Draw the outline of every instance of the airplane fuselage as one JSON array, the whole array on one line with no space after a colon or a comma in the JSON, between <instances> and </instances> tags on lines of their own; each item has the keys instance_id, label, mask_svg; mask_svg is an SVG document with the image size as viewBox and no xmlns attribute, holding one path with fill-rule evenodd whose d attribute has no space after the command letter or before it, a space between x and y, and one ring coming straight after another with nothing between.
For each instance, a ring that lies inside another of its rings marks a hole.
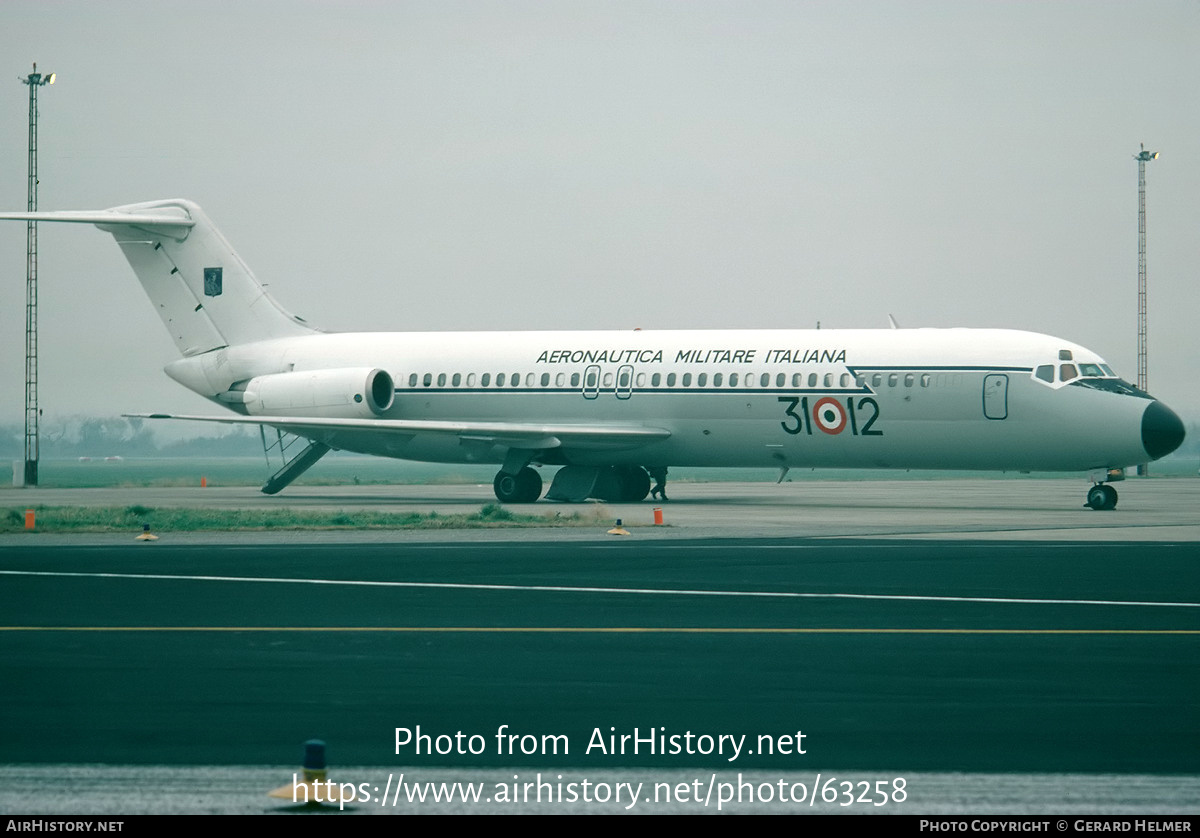
<instances>
[{"instance_id":1,"label":"airplane fuselage","mask_svg":"<svg viewBox=\"0 0 1200 838\"><path fill-rule=\"evenodd\" d=\"M534 460L551 464L979 469L1067 471L1120 467L1148 461L1142 424L1150 399L1121 388L1105 389L1034 377L1038 366L1102 365L1102 359L1081 346L1046 335L1017 331L972 329L828 330L324 334L247 344L179 360L166 367L171 376L198 393L255 416L296 416L301 406L333 418L368 415L349 388L325 405L259 402L234 406L220 396L238 383L273 375L362 368L386 370L394 383L394 399L379 419L479 422L536 421L550 425L587 423L663 429L665 437L636 447L555 449ZM405 459L447 462L503 462L507 446L449 436L421 435L409 438L331 427L322 438L331 447Z\"/></svg>"}]
</instances>

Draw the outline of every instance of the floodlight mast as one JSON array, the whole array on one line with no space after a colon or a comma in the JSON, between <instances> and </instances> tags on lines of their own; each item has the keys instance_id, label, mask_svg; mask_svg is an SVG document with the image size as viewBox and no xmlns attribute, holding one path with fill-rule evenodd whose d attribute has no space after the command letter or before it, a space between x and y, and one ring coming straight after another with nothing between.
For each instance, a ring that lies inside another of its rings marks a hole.
<instances>
[{"instance_id":1,"label":"floodlight mast","mask_svg":"<svg viewBox=\"0 0 1200 838\"><path fill-rule=\"evenodd\" d=\"M25 427L24 432L25 452L23 485L29 487L38 486L39 438L37 308L37 223L30 220L27 224L27 275L25 385ZM38 74L35 61L32 73L20 80L29 87L28 194L28 212L36 212L38 207L37 134L37 88L56 82L56 74Z\"/></svg>"},{"instance_id":2,"label":"floodlight mast","mask_svg":"<svg viewBox=\"0 0 1200 838\"><path fill-rule=\"evenodd\" d=\"M1158 158L1159 153L1147 151L1144 144L1140 144L1140 153L1134 156L1138 163L1138 191L1139 201L1138 224L1138 332L1137 355L1137 386L1144 392L1148 392L1147 345L1147 282L1146 259L1145 167L1147 162ZM1148 464L1138 465L1138 474L1144 476L1148 474Z\"/></svg>"}]
</instances>

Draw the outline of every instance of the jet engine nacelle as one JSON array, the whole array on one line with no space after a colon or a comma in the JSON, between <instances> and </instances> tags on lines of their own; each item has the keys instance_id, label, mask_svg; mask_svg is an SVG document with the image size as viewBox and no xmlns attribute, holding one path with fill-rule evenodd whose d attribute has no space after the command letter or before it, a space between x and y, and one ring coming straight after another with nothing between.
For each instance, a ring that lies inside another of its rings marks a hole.
<instances>
[{"instance_id":1,"label":"jet engine nacelle","mask_svg":"<svg viewBox=\"0 0 1200 838\"><path fill-rule=\"evenodd\" d=\"M290 415L345 418L372 418L383 415L393 405L395 390L392 377L384 370L368 368L351 368L290 372L255 377L219 396L222 401L241 404L249 415Z\"/></svg>"}]
</instances>

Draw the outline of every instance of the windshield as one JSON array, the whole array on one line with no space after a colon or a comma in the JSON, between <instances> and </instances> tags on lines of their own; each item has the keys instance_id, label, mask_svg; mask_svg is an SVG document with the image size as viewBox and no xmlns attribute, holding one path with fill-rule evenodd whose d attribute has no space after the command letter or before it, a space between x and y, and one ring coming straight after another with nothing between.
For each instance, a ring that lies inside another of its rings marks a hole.
<instances>
[{"instance_id":1,"label":"windshield","mask_svg":"<svg viewBox=\"0 0 1200 838\"><path fill-rule=\"evenodd\" d=\"M1043 381L1049 383L1059 382L1066 383L1082 378L1089 379L1114 379L1118 378L1116 374L1107 364L1102 363L1081 362L1075 363L1046 364L1037 366L1034 370L1034 376Z\"/></svg>"}]
</instances>

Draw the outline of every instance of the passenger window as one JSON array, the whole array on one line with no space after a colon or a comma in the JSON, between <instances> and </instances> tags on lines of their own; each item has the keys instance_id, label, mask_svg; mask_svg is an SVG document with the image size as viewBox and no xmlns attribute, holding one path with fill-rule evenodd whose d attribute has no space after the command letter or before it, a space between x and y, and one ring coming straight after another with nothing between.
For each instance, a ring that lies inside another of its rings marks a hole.
<instances>
[{"instance_id":1,"label":"passenger window","mask_svg":"<svg viewBox=\"0 0 1200 838\"><path fill-rule=\"evenodd\" d=\"M1053 382L1054 378L1054 369L1053 365L1039 365L1035 371L1035 376L1039 379L1048 382Z\"/></svg>"},{"instance_id":2,"label":"passenger window","mask_svg":"<svg viewBox=\"0 0 1200 838\"><path fill-rule=\"evenodd\" d=\"M432 384L432 374L426 373L423 377L423 385L426 387L430 387Z\"/></svg>"},{"instance_id":3,"label":"passenger window","mask_svg":"<svg viewBox=\"0 0 1200 838\"><path fill-rule=\"evenodd\" d=\"M855 382L857 387L861 388L866 386L866 376L862 374L857 374L855 378Z\"/></svg>"},{"instance_id":4,"label":"passenger window","mask_svg":"<svg viewBox=\"0 0 1200 838\"><path fill-rule=\"evenodd\" d=\"M550 373L543 373L541 376L541 386L545 387L549 386L550 382Z\"/></svg>"},{"instance_id":5,"label":"passenger window","mask_svg":"<svg viewBox=\"0 0 1200 838\"><path fill-rule=\"evenodd\" d=\"M888 386L893 387L897 386L898 382L898 374L894 373L888 375Z\"/></svg>"},{"instance_id":6,"label":"passenger window","mask_svg":"<svg viewBox=\"0 0 1200 838\"><path fill-rule=\"evenodd\" d=\"M786 375L783 373L779 373L776 378L776 388L784 388L786 380Z\"/></svg>"},{"instance_id":7,"label":"passenger window","mask_svg":"<svg viewBox=\"0 0 1200 838\"><path fill-rule=\"evenodd\" d=\"M661 382L661 373L653 373L651 380L651 385L656 388L660 386Z\"/></svg>"},{"instance_id":8,"label":"passenger window","mask_svg":"<svg viewBox=\"0 0 1200 838\"><path fill-rule=\"evenodd\" d=\"M637 373L635 380L635 385L639 388L644 387L646 382L646 377L645 373Z\"/></svg>"},{"instance_id":9,"label":"passenger window","mask_svg":"<svg viewBox=\"0 0 1200 838\"><path fill-rule=\"evenodd\" d=\"M437 385L440 387L444 387L446 383L446 373L438 374Z\"/></svg>"},{"instance_id":10,"label":"passenger window","mask_svg":"<svg viewBox=\"0 0 1200 838\"><path fill-rule=\"evenodd\" d=\"M716 373L713 377L713 382L714 386L718 387L722 385L723 379L723 373Z\"/></svg>"},{"instance_id":11,"label":"passenger window","mask_svg":"<svg viewBox=\"0 0 1200 838\"><path fill-rule=\"evenodd\" d=\"M824 376L824 387L829 388L833 386L833 373L826 373Z\"/></svg>"},{"instance_id":12,"label":"passenger window","mask_svg":"<svg viewBox=\"0 0 1200 838\"><path fill-rule=\"evenodd\" d=\"M674 387L676 382L676 373L671 373L667 375L667 387Z\"/></svg>"},{"instance_id":13,"label":"passenger window","mask_svg":"<svg viewBox=\"0 0 1200 838\"><path fill-rule=\"evenodd\" d=\"M589 388L593 388L597 386L597 373L594 371L588 371L586 377L586 386Z\"/></svg>"},{"instance_id":14,"label":"passenger window","mask_svg":"<svg viewBox=\"0 0 1200 838\"><path fill-rule=\"evenodd\" d=\"M904 386L907 388L912 388L915 379L913 373L909 373L905 374L904 381Z\"/></svg>"},{"instance_id":15,"label":"passenger window","mask_svg":"<svg viewBox=\"0 0 1200 838\"><path fill-rule=\"evenodd\" d=\"M762 373L760 376L760 386L764 388L769 386L770 382L770 373Z\"/></svg>"},{"instance_id":16,"label":"passenger window","mask_svg":"<svg viewBox=\"0 0 1200 838\"><path fill-rule=\"evenodd\" d=\"M513 373L510 377L510 387L520 387L520 373Z\"/></svg>"},{"instance_id":17,"label":"passenger window","mask_svg":"<svg viewBox=\"0 0 1200 838\"><path fill-rule=\"evenodd\" d=\"M872 384L876 389L882 386L882 373L875 373L872 378Z\"/></svg>"},{"instance_id":18,"label":"passenger window","mask_svg":"<svg viewBox=\"0 0 1200 838\"><path fill-rule=\"evenodd\" d=\"M817 386L818 381L818 377L816 373L811 373L808 377L808 387L813 388Z\"/></svg>"},{"instance_id":19,"label":"passenger window","mask_svg":"<svg viewBox=\"0 0 1200 838\"><path fill-rule=\"evenodd\" d=\"M451 381L453 387L458 387L461 385L462 377L460 373L454 373Z\"/></svg>"},{"instance_id":20,"label":"passenger window","mask_svg":"<svg viewBox=\"0 0 1200 838\"><path fill-rule=\"evenodd\" d=\"M475 383L476 373L469 373L466 377L466 387L474 387Z\"/></svg>"},{"instance_id":21,"label":"passenger window","mask_svg":"<svg viewBox=\"0 0 1200 838\"><path fill-rule=\"evenodd\" d=\"M572 373L570 380L570 387L578 387L580 383L580 373Z\"/></svg>"},{"instance_id":22,"label":"passenger window","mask_svg":"<svg viewBox=\"0 0 1200 838\"><path fill-rule=\"evenodd\" d=\"M506 374L501 373L496 376L496 386L500 387L504 386L506 382Z\"/></svg>"},{"instance_id":23,"label":"passenger window","mask_svg":"<svg viewBox=\"0 0 1200 838\"><path fill-rule=\"evenodd\" d=\"M738 383L739 377L739 373L731 373L729 377L729 383L730 387L736 387ZM748 375L746 380L748 385L750 378Z\"/></svg>"},{"instance_id":24,"label":"passenger window","mask_svg":"<svg viewBox=\"0 0 1200 838\"><path fill-rule=\"evenodd\" d=\"M1075 365L1071 364L1062 364L1060 367L1060 381L1067 382L1077 377L1078 375Z\"/></svg>"},{"instance_id":25,"label":"passenger window","mask_svg":"<svg viewBox=\"0 0 1200 838\"><path fill-rule=\"evenodd\" d=\"M490 386L490 381L491 377L489 373L486 373L481 375L481 386L486 387Z\"/></svg>"},{"instance_id":26,"label":"passenger window","mask_svg":"<svg viewBox=\"0 0 1200 838\"><path fill-rule=\"evenodd\" d=\"M799 388L802 384L802 374L798 373L794 373L792 379L792 387Z\"/></svg>"},{"instance_id":27,"label":"passenger window","mask_svg":"<svg viewBox=\"0 0 1200 838\"><path fill-rule=\"evenodd\" d=\"M703 373L699 373L697 377L697 385L700 387L704 387L707 383L707 374Z\"/></svg>"},{"instance_id":28,"label":"passenger window","mask_svg":"<svg viewBox=\"0 0 1200 838\"><path fill-rule=\"evenodd\" d=\"M555 378L555 383L557 387L563 387L566 382L566 374L562 372L558 372Z\"/></svg>"},{"instance_id":29,"label":"passenger window","mask_svg":"<svg viewBox=\"0 0 1200 838\"><path fill-rule=\"evenodd\" d=\"M691 384L692 374L688 373L682 374L682 387L689 387Z\"/></svg>"},{"instance_id":30,"label":"passenger window","mask_svg":"<svg viewBox=\"0 0 1200 838\"><path fill-rule=\"evenodd\" d=\"M602 386L606 388L612 387L613 383L613 372L607 372L603 374L602 382Z\"/></svg>"},{"instance_id":31,"label":"passenger window","mask_svg":"<svg viewBox=\"0 0 1200 838\"><path fill-rule=\"evenodd\" d=\"M846 388L850 386L851 376L847 373L843 373L840 378L840 385L842 388Z\"/></svg>"},{"instance_id":32,"label":"passenger window","mask_svg":"<svg viewBox=\"0 0 1200 838\"><path fill-rule=\"evenodd\" d=\"M931 381L931 376L928 374L922 374L921 376L920 383L922 388L929 388Z\"/></svg>"},{"instance_id":33,"label":"passenger window","mask_svg":"<svg viewBox=\"0 0 1200 838\"><path fill-rule=\"evenodd\" d=\"M418 382L418 374L412 373L409 378L409 387L416 387Z\"/></svg>"}]
</instances>

